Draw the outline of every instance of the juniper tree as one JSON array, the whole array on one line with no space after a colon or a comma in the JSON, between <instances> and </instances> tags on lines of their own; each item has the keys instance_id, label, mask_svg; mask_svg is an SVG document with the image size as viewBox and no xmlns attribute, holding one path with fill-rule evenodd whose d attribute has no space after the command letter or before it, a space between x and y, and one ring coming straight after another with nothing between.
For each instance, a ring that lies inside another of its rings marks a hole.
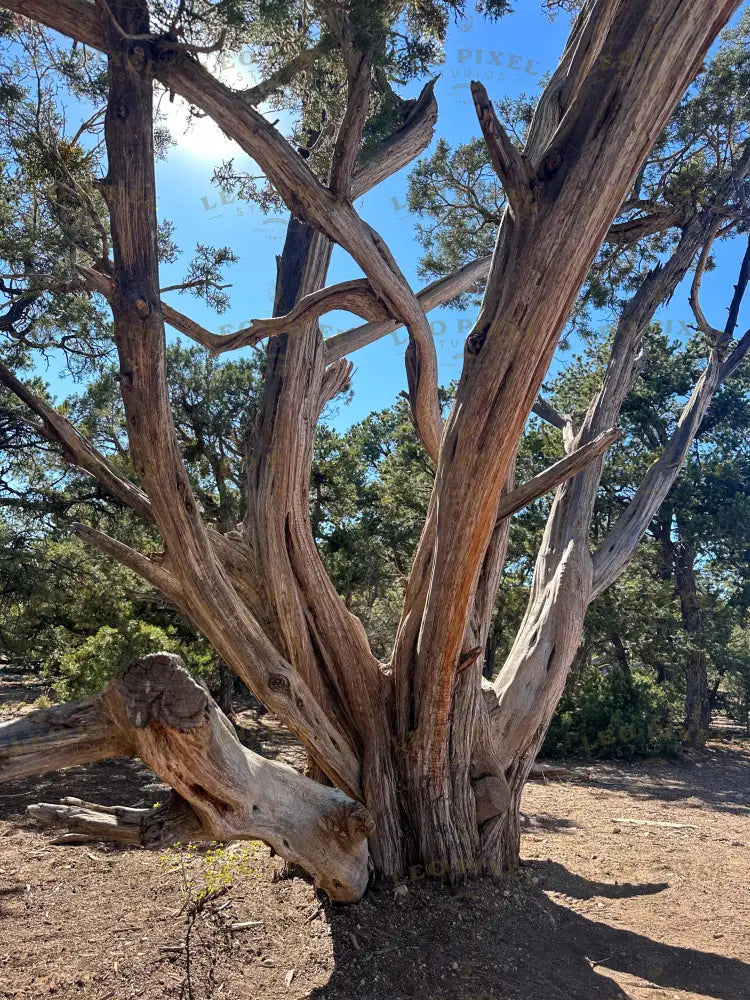
<instances>
[{"instance_id":1,"label":"juniper tree","mask_svg":"<svg viewBox=\"0 0 750 1000\"><path fill-rule=\"evenodd\" d=\"M80 217L67 206L54 220L74 238L79 217L85 236L54 285L56 295L87 289L109 305L135 483L126 477L71 424L4 368L3 377L69 457L156 527L164 552L151 557L83 524L78 535L147 579L190 619L223 660L304 744L311 762L306 776L245 750L205 691L166 653L136 662L95 697L5 726L0 774L4 779L108 756L140 755L175 791L158 810L100 810L88 805L35 806L34 813L96 836L152 845L172 840L260 838L305 868L335 900L357 899L367 885L370 863L381 877L415 863L454 880L467 871L511 869L518 864L520 794L560 695L580 638L587 604L619 575L668 489L713 392L743 361L750 335L735 342L735 330L707 331L711 356L677 429L610 533L592 554L587 530L605 449L615 439L617 414L630 385L644 327L665 290L724 229L726 206L737 203L748 155L720 164L722 200L677 213L683 234L668 263L648 276L619 324L604 385L580 423L536 402L547 368L597 252L615 219L649 229L639 177L649 151L739 0L590 0L583 4L560 62L536 105L521 147L510 138L481 84L471 86L479 129L504 195L492 253L414 293L386 244L354 207L357 199L425 151L438 117L431 82L413 102L398 98L396 82L425 69L458 3L223 3L110 0L3 0L6 6L106 57L105 174L90 184L76 175L73 162L57 163L66 196L76 195ZM381 664L330 580L313 541L308 500L315 427L323 409L350 379L349 352L401 325L409 332L405 361L411 417L435 471L429 509L410 571L390 661ZM161 300L154 164L154 86L174 92L210 118L257 164L263 178L241 178L253 198L281 200L292 213L278 269L273 315L227 337L207 330ZM205 522L176 441L166 374L165 323L217 353L267 340L263 391L247 448L243 519L224 533ZM483 685L481 660L513 511L559 485L537 564L527 613L495 684ZM486 284L449 415L444 420L438 390L436 352L425 310L473 288L483 274ZM526 420L534 405L564 429L565 453L553 467L516 486L513 462ZM230 88L198 56L235 49L249 40L268 78L251 88ZM336 307L360 315L366 325L324 341L317 320ZM327 286L326 275L334 244L350 255L365 277ZM300 111L288 137L259 108L293 103ZM45 279L28 274L30 296L42 307ZM273 41L261 29L268 14L275 18ZM90 87L105 85L92 68Z\"/></svg>"}]
</instances>

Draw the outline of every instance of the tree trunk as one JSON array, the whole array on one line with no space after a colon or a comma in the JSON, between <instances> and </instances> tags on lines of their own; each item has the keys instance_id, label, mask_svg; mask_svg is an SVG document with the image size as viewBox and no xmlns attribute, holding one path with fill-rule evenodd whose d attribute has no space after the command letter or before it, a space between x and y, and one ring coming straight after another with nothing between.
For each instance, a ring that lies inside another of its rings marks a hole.
<instances>
[{"instance_id":1,"label":"tree trunk","mask_svg":"<svg viewBox=\"0 0 750 1000\"><path fill-rule=\"evenodd\" d=\"M219 667L219 685L217 695L217 704L221 711L228 717L233 716L233 699L236 676L226 665L220 662Z\"/></svg>"},{"instance_id":2,"label":"tree trunk","mask_svg":"<svg viewBox=\"0 0 750 1000\"><path fill-rule=\"evenodd\" d=\"M698 749L705 748L711 714L707 664L703 638L702 618L695 574L695 556L691 547L684 543L678 543L674 569L676 587L680 601L683 629L686 639L684 671L686 682L685 711L683 741L687 746Z\"/></svg>"},{"instance_id":3,"label":"tree trunk","mask_svg":"<svg viewBox=\"0 0 750 1000\"><path fill-rule=\"evenodd\" d=\"M618 631L611 631L610 637L618 664L625 677L631 678L632 674L627 650Z\"/></svg>"}]
</instances>

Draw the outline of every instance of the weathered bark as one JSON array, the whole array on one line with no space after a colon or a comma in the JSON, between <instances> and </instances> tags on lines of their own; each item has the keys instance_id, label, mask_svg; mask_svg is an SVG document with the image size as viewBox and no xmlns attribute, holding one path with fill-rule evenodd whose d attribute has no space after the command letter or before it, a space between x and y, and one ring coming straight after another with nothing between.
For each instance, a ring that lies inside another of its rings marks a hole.
<instances>
[{"instance_id":1,"label":"weathered bark","mask_svg":"<svg viewBox=\"0 0 750 1000\"><path fill-rule=\"evenodd\" d=\"M218 561L198 511L179 452L172 424L166 378L165 334L159 294L153 147L152 81L146 73L145 55L139 44L130 43L113 22L108 25L109 97L105 125L109 170L101 187L110 209L115 285L112 301L115 340L120 361L120 382L134 467L150 501L154 520L166 546L161 569L174 580L169 595L213 644L221 657L268 707L284 717L336 784L350 793L360 795L359 764L350 746L329 720L298 671L293 670L274 647L236 593ZM148 23L145 3L122 2L110 5L115 18L129 36L147 33Z\"/></svg>"},{"instance_id":2,"label":"weathered bark","mask_svg":"<svg viewBox=\"0 0 750 1000\"><path fill-rule=\"evenodd\" d=\"M553 503L535 568L534 581L524 621L491 693L485 692L497 741L502 748L513 799L507 817L489 825L486 838L510 866L518 863L520 844L520 799L527 774L540 747L583 634L583 623L587 607L627 566L637 545L674 481L720 380L730 376L749 349L745 337L724 364L716 348L676 428L633 499L592 558L589 551L589 533L604 458L591 462L582 473L560 488ZM604 381L571 445L578 445L616 423L622 406L639 369L642 338L660 304L669 299L689 270L700 248L712 239L714 213L698 212L686 223L680 241L667 262L650 273L620 316ZM722 198L730 198L750 167L750 152L748 148L722 187ZM596 581L604 565L608 567L607 582ZM723 201L717 198L718 212Z\"/></svg>"},{"instance_id":3,"label":"weathered bark","mask_svg":"<svg viewBox=\"0 0 750 1000\"><path fill-rule=\"evenodd\" d=\"M261 757L240 745L232 726L205 689L190 676L178 656L158 652L139 661L109 683L97 697L24 716L20 720L0 725L0 781L18 778L111 757L138 756L175 791L167 803L155 809L105 808L70 799L59 806L43 804L29 808L37 820L63 826L73 834L156 848L180 841L259 839L271 845L278 854L306 869L333 900L348 901L359 899L369 879L367 837L374 825L366 809L339 791L306 778L290 767Z\"/></svg>"},{"instance_id":4,"label":"weathered bark","mask_svg":"<svg viewBox=\"0 0 750 1000\"><path fill-rule=\"evenodd\" d=\"M450 870L459 870L478 850L474 804L465 787L473 737L466 726L458 730L452 719L476 719L480 668L460 672L462 644L479 574L492 534L499 495L525 421L533 405L561 331L595 253L634 180L645 153L698 66L711 39L736 5L692 4L668 2L585 4L560 65L539 103L523 154L506 142L496 161L503 182L515 191L514 204L503 218L479 318L466 343L464 368L442 444L434 497L415 561L393 659L406 755L406 784L410 811L425 818L418 833L421 856L441 859ZM518 796L563 687L566 671L576 650L593 578L587 537L570 540L555 528L545 539L529 610L497 689L501 724L496 744L509 769L511 791ZM555 504L564 521L577 517L565 486ZM628 84L605 67L628 64ZM517 851L516 830L510 833L507 853Z\"/></svg>"}]
</instances>

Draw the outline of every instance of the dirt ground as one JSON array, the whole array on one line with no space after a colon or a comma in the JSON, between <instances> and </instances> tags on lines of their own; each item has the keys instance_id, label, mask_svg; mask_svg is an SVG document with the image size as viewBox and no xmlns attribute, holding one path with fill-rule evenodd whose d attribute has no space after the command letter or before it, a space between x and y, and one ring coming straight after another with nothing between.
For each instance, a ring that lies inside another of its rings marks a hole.
<instances>
[{"instance_id":1,"label":"dirt ground","mask_svg":"<svg viewBox=\"0 0 750 1000\"><path fill-rule=\"evenodd\" d=\"M583 780L529 784L523 805L527 815L522 873L495 883L473 881L454 890L410 876L369 893L359 905L344 908L323 902L303 877L283 877L282 864L262 845L234 847L213 860L202 851L152 853L101 845L56 845L25 818L25 806L36 801L54 802L67 795L109 804L153 805L164 789L139 762L117 760L0 787L0 996L1 1000L169 998L275 1000L564 1000L750 999L750 742L738 738L712 741L705 754L671 761L597 764ZM295 748L278 730L261 728L249 715L245 734L259 750L294 758ZM40 693L7 676L0 689L4 721ZM196 902L205 888L216 894L196 911ZM640 825L628 819L680 825Z\"/></svg>"}]
</instances>

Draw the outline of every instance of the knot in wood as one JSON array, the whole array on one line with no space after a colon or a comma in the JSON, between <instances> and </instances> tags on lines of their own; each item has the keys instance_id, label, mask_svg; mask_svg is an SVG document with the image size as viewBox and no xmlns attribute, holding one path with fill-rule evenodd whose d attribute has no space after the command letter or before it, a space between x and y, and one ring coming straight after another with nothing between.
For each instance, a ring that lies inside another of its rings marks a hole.
<instances>
[{"instance_id":1,"label":"knot in wood","mask_svg":"<svg viewBox=\"0 0 750 1000\"><path fill-rule=\"evenodd\" d=\"M278 673L270 674L269 681L269 688L273 691L282 692L288 695L290 691L290 681L285 675Z\"/></svg>"},{"instance_id":2,"label":"knot in wood","mask_svg":"<svg viewBox=\"0 0 750 1000\"><path fill-rule=\"evenodd\" d=\"M483 331L477 331L469 335L466 342L466 349L470 355L477 355L482 348L486 339L486 331L482 330Z\"/></svg>"},{"instance_id":3,"label":"knot in wood","mask_svg":"<svg viewBox=\"0 0 750 1000\"><path fill-rule=\"evenodd\" d=\"M165 652L158 652L137 661L118 678L117 685L123 700L127 717L135 728L143 729L153 722L159 722L178 731L186 731L198 727L203 721L208 704L208 694L185 668L179 656Z\"/></svg>"},{"instance_id":4,"label":"knot in wood","mask_svg":"<svg viewBox=\"0 0 750 1000\"><path fill-rule=\"evenodd\" d=\"M150 307L147 301L143 298L138 297L135 302L135 306L136 310L141 317L144 318L148 317L150 315L151 311Z\"/></svg>"},{"instance_id":5,"label":"knot in wood","mask_svg":"<svg viewBox=\"0 0 750 1000\"><path fill-rule=\"evenodd\" d=\"M364 840L374 832L375 824L371 815L363 804L351 801L343 801L327 812L322 821L322 825L325 831L344 845L355 845Z\"/></svg>"},{"instance_id":6,"label":"knot in wood","mask_svg":"<svg viewBox=\"0 0 750 1000\"><path fill-rule=\"evenodd\" d=\"M552 150L545 158L542 165L543 174L545 177L549 177L561 168L563 160L562 153L557 150Z\"/></svg>"},{"instance_id":7,"label":"knot in wood","mask_svg":"<svg viewBox=\"0 0 750 1000\"><path fill-rule=\"evenodd\" d=\"M124 121L128 119L129 115L129 109L124 102L120 102L117 106L115 112L117 118Z\"/></svg>"}]
</instances>

